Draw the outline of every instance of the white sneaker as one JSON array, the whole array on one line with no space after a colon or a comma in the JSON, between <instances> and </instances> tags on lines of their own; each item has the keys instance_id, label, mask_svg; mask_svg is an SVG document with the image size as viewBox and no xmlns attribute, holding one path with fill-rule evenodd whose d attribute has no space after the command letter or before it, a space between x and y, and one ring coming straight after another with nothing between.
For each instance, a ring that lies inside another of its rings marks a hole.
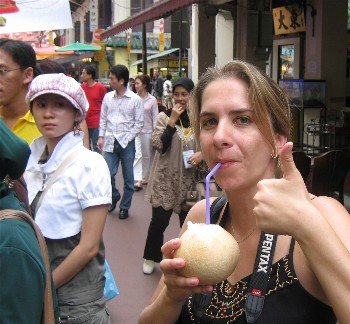
<instances>
[{"instance_id":1,"label":"white sneaker","mask_svg":"<svg viewBox=\"0 0 350 324\"><path fill-rule=\"evenodd\" d=\"M151 260L146 260L145 258L143 265L143 273L148 275L153 273L155 266L155 262Z\"/></svg>"}]
</instances>

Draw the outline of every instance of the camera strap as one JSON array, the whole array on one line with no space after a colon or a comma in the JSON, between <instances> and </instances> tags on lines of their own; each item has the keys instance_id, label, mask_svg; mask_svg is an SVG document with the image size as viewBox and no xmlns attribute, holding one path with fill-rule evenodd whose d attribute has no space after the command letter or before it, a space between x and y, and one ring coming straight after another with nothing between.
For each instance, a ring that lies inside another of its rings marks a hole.
<instances>
[{"instance_id":1,"label":"camera strap","mask_svg":"<svg viewBox=\"0 0 350 324\"><path fill-rule=\"evenodd\" d=\"M260 237L259 246L255 261L254 268L248 288L245 310L247 323L255 323L259 317L263 309L265 296L270 276L272 263L277 239L277 235L262 232Z\"/></svg>"}]
</instances>

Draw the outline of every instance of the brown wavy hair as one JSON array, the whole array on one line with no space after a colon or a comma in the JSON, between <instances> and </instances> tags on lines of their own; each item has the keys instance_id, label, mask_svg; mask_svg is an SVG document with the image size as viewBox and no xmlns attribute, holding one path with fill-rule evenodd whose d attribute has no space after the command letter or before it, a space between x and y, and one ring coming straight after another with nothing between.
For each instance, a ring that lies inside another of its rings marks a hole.
<instances>
[{"instance_id":1,"label":"brown wavy hair","mask_svg":"<svg viewBox=\"0 0 350 324\"><path fill-rule=\"evenodd\" d=\"M199 139L200 130L199 117L201 111L203 94L207 86L212 82L216 80L233 78L241 80L247 84L248 88L248 98L250 106L253 111L256 125L273 150L275 149L274 137L274 133L286 136L286 138L290 138L290 132L291 128L290 121L290 108L288 98L280 87L268 76L253 65L249 63L239 60L233 60L225 65L221 68L212 67L208 68L206 72L202 74L198 83L192 93L190 101L191 123L194 128L197 140Z\"/></svg>"},{"instance_id":2,"label":"brown wavy hair","mask_svg":"<svg viewBox=\"0 0 350 324\"><path fill-rule=\"evenodd\" d=\"M142 84L146 86L145 88L147 92L151 92L152 87L151 82L151 78L147 74L143 74L141 75L137 75L135 78L135 80L138 79L140 80Z\"/></svg>"}]
</instances>

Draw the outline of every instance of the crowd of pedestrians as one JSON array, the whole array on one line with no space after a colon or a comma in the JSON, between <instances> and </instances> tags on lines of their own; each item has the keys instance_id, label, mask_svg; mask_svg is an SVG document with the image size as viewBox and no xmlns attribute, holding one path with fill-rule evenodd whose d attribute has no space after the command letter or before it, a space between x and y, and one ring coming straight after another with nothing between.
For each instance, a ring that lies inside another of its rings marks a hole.
<instances>
[{"instance_id":1,"label":"crowd of pedestrians","mask_svg":"<svg viewBox=\"0 0 350 324\"><path fill-rule=\"evenodd\" d=\"M346 210L331 198L317 197L308 194L291 157L292 144L288 142L290 129L288 100L275 83L252 65L236 60L220 68L209 68L196 85L187 77L162 76L159 69L153 69L153 79L144 73L131 78L127 66L115 65L109 70L110 91L96 79L96 68L90 64L83 67L80 83L68 76L60 65L50 60L36 62L34 50L24 42L0 38L0 211L13 210L31 215L45 238L51 269L47 273L34 231L20 220L12 217L0 222L0 251L1 277L7 276L0 290L0 323L39 323L46 310L44 296L45 278L52 280L53 314L56 323L111 323L104 295L105 252L102 234L108 213L112 216L120 200L118 218L125 221L129 216L134 191L145 189L145 199L153 208L144 249L142 272L151 276L157 262L163 272L163 276L149 304L141 314L140 323L245 323L245 314L251 310L244 305L248 297L255 257L265 233L281 234L276 241L268 283L259 323L336 323L336 318L344 324L350 317L347 294L350 290L350 245L346 230L350 230L350 222ZM177 270L186 266L186 260L174 257L174 251L180 247L181 238L164 243L164 232L174 211L179 216L180 236L187 229L187 221L205 223L205 202L198 202L190 211L185 203L188 191L193 187L195 169L204 160L212 169L218 161L222 164L215 178L226 194L217 223L224 228L237 240L241 250L241 256L234 272L222 282L212 285L201 285L197 278L182 278ZM123 195L116 180L120 163L123 177ZM24 290L20 307L16 290L8 285ZM22 185L20 193L14 185L19 181ZM322 243L326 236L330 241Z\"/></svg>"}]
</instances>

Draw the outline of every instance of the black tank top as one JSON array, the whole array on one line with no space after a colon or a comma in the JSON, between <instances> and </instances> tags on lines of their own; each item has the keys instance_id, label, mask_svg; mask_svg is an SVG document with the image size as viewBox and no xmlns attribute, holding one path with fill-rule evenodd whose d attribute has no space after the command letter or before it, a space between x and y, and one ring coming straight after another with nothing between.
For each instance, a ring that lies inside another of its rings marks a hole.
<instances>
[{"instance_id":1,"label":"black tank top","mask_svg":"<svg viewBox=\"0 0 350 324\"><path fill-rule=\"evenodd\" d=\"M256 323L263 324L335 324L337 320L331 307L321 302L307 292L301 285L295 273L293 261L293 255L295 240L292 238L289 253L281 259L272 265L272 269L262 313ZM209 306L205 310L201 317L196 317L193 310L194 297L190 296L184 304L179 318L176 324L193 323L205 323L226 324L230 323L241 324L246 323L245 310L246 295L251 276L251 274L232 285L226 280L215 285L212 294ZM220 223L221 227L225 224L229 209L227 204L226 210Z\"/></svg>"}]
</instances>

